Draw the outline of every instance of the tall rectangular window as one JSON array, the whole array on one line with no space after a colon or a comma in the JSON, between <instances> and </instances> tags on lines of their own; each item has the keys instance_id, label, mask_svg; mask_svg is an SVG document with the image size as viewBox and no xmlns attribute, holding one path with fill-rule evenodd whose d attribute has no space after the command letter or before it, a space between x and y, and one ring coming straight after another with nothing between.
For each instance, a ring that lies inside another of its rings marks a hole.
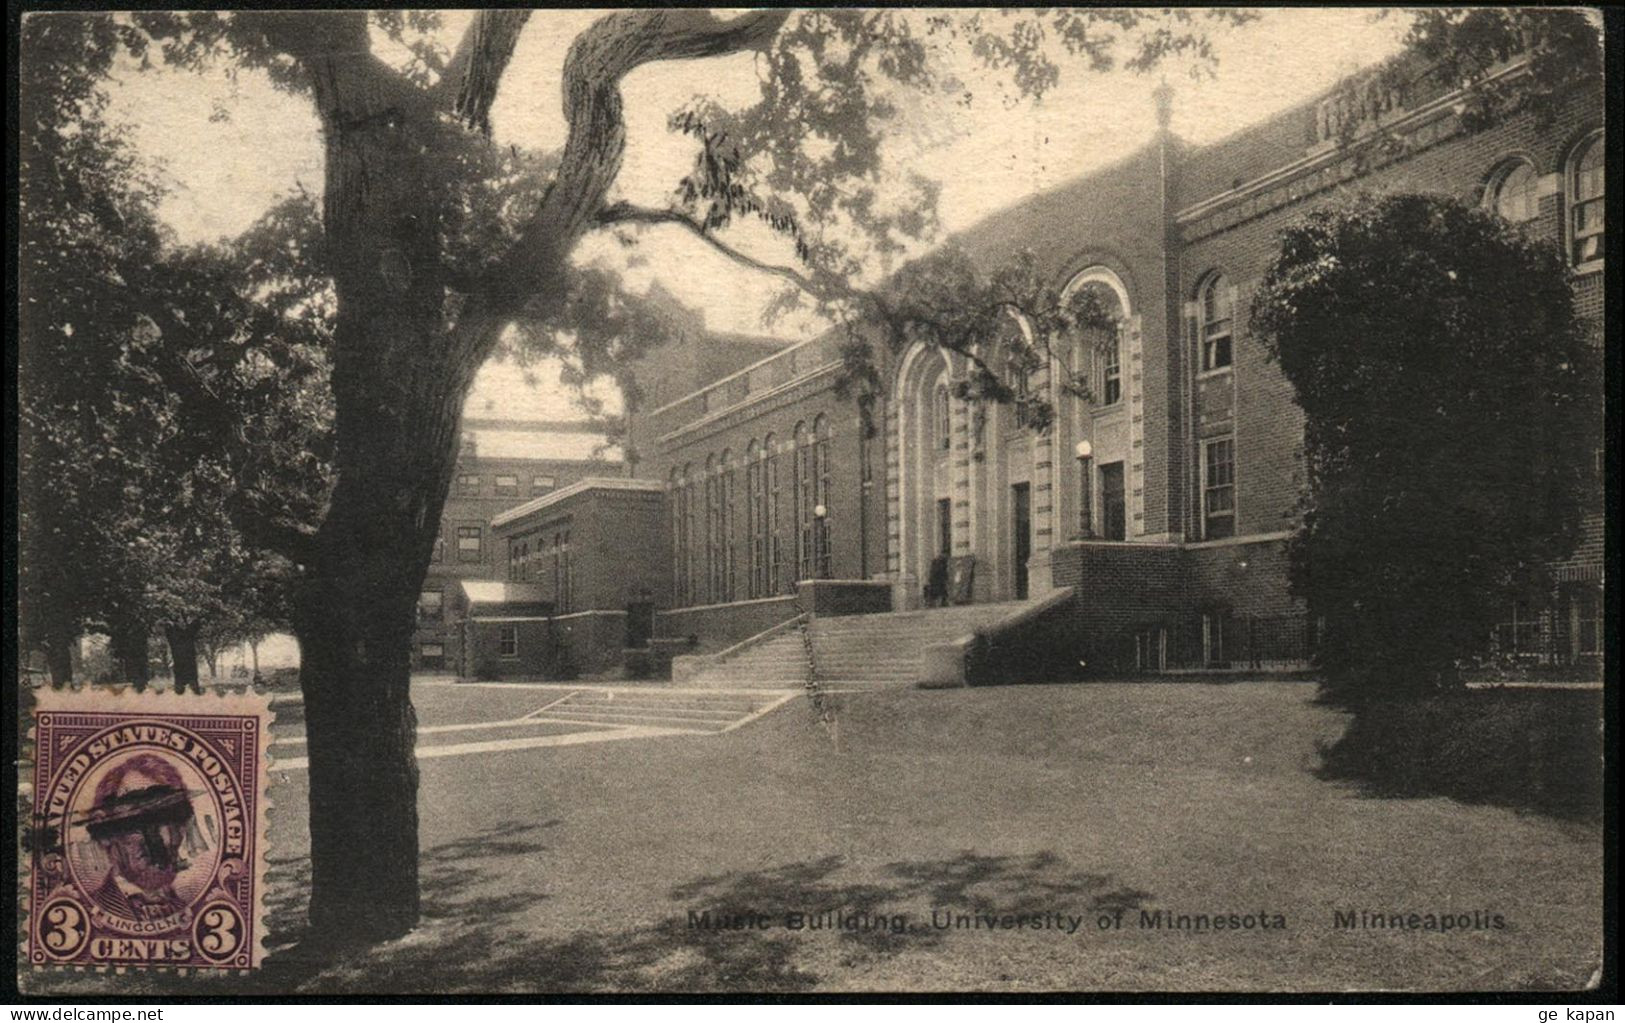
<instances>
[{"instance_id":1,"label":"tall rectangular window","mask_svg":"<svg viewBox=\"0 0 1625 1023\"><path fill-rule=\"evenodd\" d=\"M1207 281L1200 296L1200 371L1207 372L1222 369L1232 365L1232 340L1235 298L1232 287L1224 276L1216 274Z\"/></svg>"},{"instance_id":2,"label":"tall rectangular window","mask_svg":"<svg viewBox=\"0 0 1625 1023\"><path fill-rule=\"evenodd\" d=\"M780 461L773 437L769 435L764 448L767 457L766 468L766 579L765 596L779 592L782 577L781 564L783 557L781 537L781 506Z\"/></svg>"},{"instance_id":3,"label":"tall rectangular window","mask_svg":"<svg viewBox=\"0 0 1625 1023\"><path fill-rule=\"evenodd\" d=\"M1102 405L1112 405L1118 403L1122 397L1121 362L1121 341L1113 340L1101 348Z\"/></svg>"},{"instance_id":4,"label":"tall rectangular window","mask_svg":"<svg viewBox=\"0 0 1625 1023\"><path fill-rule=\"evenodd\" d=\"M1235 535L1235 470L1233 437L1206 441L1203 447L1202 493L1203 497L1203 539L1218 539Z\"/></svg>"},{"instance_id":5,"label":"tall rectangular window","mask_svg":"<svg viewBox=\"0 0 1625 1023\"><path fill-rule=\"evenodd\" d=\"M494 477L494 491L497 496L517 496L519 489L519 483L518 476L513 474L499 474Z\"/></svg>"},{"instance_id":6,"label":"tall rectangular window","mask_svg":"<svg viewBox=\"0 0 1625 1023\"><path fill-rule=\"evenodd\" d=\"M457 541L458 561L464 563L476 563L480 561L482 556L482 529L478 526L458 526L457 531Z\"/></svg>"},{"instance_id":7,"label":"tall rectangular window","mask_svg":"<svg viewBox=\"0 0 1625 1023\"><path fill-rule=\"evenodd\" d=\"M443 562L445 546L444 541L444 536L438 534L434 541L432 552L432 562L437 564Z\"/></svg>"},{"instance_id":8,"label":"tall rectangular window","mask_svg":"<svg viewBox=\"0 0 1625 1023\"><path fill-rule=\"evenodd\" d=\"M499 629L499 655L503 658L518 658L518 629L516 625L502 625Z\"/></svg>"},{"instance_id":9,"label":"tall rectangular window","mask_svg":"<svg viewBox=\"0 0 1625 1023\"><path fill-rule=\"evenodd\" d=\"M1600 133L1583 142L1573 157L1570 183L1571 235L1572 261L1578 266L1585 266L1603 258L1605 230L1605 167L1603 137Z\"/></svg>"}]
</instances>

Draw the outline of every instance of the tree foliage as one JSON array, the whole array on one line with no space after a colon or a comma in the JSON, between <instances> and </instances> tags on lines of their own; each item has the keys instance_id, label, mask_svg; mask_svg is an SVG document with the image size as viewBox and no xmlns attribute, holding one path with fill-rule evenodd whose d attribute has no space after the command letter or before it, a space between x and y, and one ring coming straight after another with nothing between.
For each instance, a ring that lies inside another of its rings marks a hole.
<instances>
[{"instance_id":1,"label":"tree foliage","mask_svg":"<svg viewBox=\"0 0 1625 1023\"><path fill-rule=\"evenodd\" d=\"M84 630L107 631L119 639L132 682L144 683L146 635L156 627L190 645L202 629L268 603L261 589L278 584L279 566L245 536L241 524L267 517L288 528L317 519L326 475L324 447L332 416L325 382L326 284L308 259L315 221L309 201L284 203L234 247L176 249L160 229L153 209L161 192L117 125L108 124L102 74L130 33L107 18L29 18L20 152L23 304L20 365L21 603L28 638L55 652L59 681L62 650ZM195 659L175 650L177 679L195 683Z\"/></svg>"},{"instance_id":2,"label":"tree foliage","mask_svg":"<svg viewBox=\"0 0 1625 1023\"><path fill-rule=\"evenodd\" d=\"M1357 693L1430 686L1449 678L1453 663L1482 649L1496 616L1513 596L1541 584L1549 563L1573 551L1599 437L1594 419L1600 400L1595 351L1576 315L1564 263L1549 242L1531 240L1493 214L1444 197L1398 195L1360 199L1313 213L1284 233L1281 249L1254 298L1251 326L1293 386L1305 418L1304 464L1307 488L1290 550L1292 586L1328 625L1322 656L1332 684Z\"/></svg>"},{"instance_id":3,"label":"tree foliage","mask_svg":"<svg viewBox=\"0 0 1625 1023\"><path fill-rule=\"evenodd\" d=\"M1031 250L1022 250L989 271L952 243L908 263L879 285L856 294L845 322L847 341L842 347L843 371L837 382L843 393L855 390L865 410L885 391L885 381L875 356L884 351L895 361L913 344L922 343L963 357L969 370L954 386L956 397L971 403L978 433L991 407L1008 404L1017 410L1018 420L1037 433L1049 429L1056 410L1050 392L1091 400L1092 358L1115 340L1121 325L1092 289L1080 288L1070 292L1041 266ZM1027 387L1026 382L1045 366L1056 374L1054 392Z\"/></svg>"}]
</instances>

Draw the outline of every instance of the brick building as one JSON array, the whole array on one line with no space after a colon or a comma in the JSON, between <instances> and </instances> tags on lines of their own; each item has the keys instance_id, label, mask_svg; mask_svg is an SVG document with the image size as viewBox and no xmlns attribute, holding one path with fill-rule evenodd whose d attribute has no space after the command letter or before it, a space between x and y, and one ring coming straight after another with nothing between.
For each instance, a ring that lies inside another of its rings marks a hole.
<instances>
[{"instance_id":1,"label":"brick building","mask_svg":"<svg viewBox=\"0 0 1625 1023\"><path fill-rule=\"evenodd\" d=\"M1208 146L1187 146L1168 129L1170 93L1158 90L1159 130L1133 155L991 216L955 240L988 267L1024 247L1067 289L1090 289L1120 325L1111 337L1080 340L1066 371L1089 379L1088 398L1060 392L1061 364L1036 368L1025 385L1050 396L1058 412L1050 430L1033 431L1008 406L981 411L955 395L967 360L922 344L884 362L888 388L869 436L853 400L836 395L841 359L834 334L790 346L720 345L713 357L668 351L693 379L669 374L633 425L637 476L662 486L665 544L648 550L668 563L656 633L693 636L701 650L717 651L805 611L795 595L802 580L884 581L893 611L919 608L942 556L954 567L958 602L1003 604L1062 595L1041 638L1094 663L1151 670L1304 664L1314 631L1287 589L1285 544L1299 488L1303 421L1290 387L1247 329L1247 308L1286 222L1351 190L1442 192L1483 202L1570 254L1577 305L1602 338L1602 95L1571 95L1550 125L1523 113L1477 134L1462 130L1452 95L1379 88L1373 75L1353 89L1318 98ZM1602 505L1599 493L1584 547L1558 571L1563 587L1513 610L1495 640L1503 650L1565 660L1600 654ZM1406 144L1392 149L1359 145L1378 128Z\"/></svg>"},{"instance_id":2,"label":"brick building","mask_svg":"<svg viewBox=\"0 0 1625 1023\"><path fill-rule=\"evenodd\" d=\"M500 580L506 577L506 554L492 534L491 520L503 511L568 486L590 475L609 475L623 471L618 464L597 459L565 459L512 455L507 452L529 446L539 452L547 450L548 434L560 428L558 424L469 420L465 423L473 438L467 436L443 513L439 535L419 601L418 624L413 647L413 671L453 670L460 660L460 640L447 605L457 581L477 579ZM478 440L486 428L500 435L516 435L529 445L487 445L504 451L502 455L480 456Z\"/></svg>"}]
</instances>

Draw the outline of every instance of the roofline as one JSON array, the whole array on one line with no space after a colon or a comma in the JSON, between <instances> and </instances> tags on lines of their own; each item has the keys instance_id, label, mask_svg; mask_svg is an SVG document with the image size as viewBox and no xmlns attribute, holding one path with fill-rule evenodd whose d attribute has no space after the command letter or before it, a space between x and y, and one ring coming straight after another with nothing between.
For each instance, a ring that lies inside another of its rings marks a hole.
<instances>
[{"instance_id":1,"label":"roofline","mask_svg":"<svg viewBox=\"0 0 1625 1023\"><path fill-rule=\"evenodd\" d=\"M497 514L490 522L493 529L546 509L565 500L593 489L664 493L664 483L657 481L624 477L587 477L570 485Z\"/></svg>"},{"instance_id":2,"label":"roofline","mask_svg":"<svg viewBox=\"0 0 1625 1023\"><path fill-rule=\"evenodd\" d=\"M812 337L789 343L757 361L695 389L664 405L647 411L644 415L651 417L658 415L693 398L694 396L718 387L726 382L748 374L782 356L823 339L838 327L833 325Z\"/></svg>"},{"instance_id":3,"label":"roofline","mask_svg":"<svg viewBox=\"0 0 1625 1023\"><path fill-rule=\"evenodd\" d=\"M1183 225L1230 204L1271 190L1287 181L1346 157L1349 150L1331 141L1323 148L1274 169L1242 185L1213 195L1181 208L1175 214L1175 221ZM1435 118L1455 103L1464 93L1465 89L1456 89L1412 110L1405 111L1381 127L1391 131L1403 130ZM1484 85L1523 70L1527 66L1528 58L1520 58L1486 77ZM1323 100L1333 93L1326 93L1274 116L1283 117ZM1207 149L1220 143L1214 143L1200 148Z\"/></svg>"}]
</instances>

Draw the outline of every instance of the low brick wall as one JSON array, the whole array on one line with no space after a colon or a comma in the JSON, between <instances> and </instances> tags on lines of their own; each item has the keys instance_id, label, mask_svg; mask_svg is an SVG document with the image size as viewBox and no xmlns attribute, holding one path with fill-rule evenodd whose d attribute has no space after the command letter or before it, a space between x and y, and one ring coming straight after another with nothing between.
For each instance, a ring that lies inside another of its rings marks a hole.
<instances>
[{"instance_id":1,"label":"low brick wall","mask_svg":"<svg viewBox=\"0 0 1625 1023\"><path fill-rule=\"evenodd\" d=\"M1163 620L1172 612L1182 612L1187 605L1182 549L1174 546L1077 540L1053 551L1051 560L1054 585L1074 589L1070 626L1076 633L1071 639L1086 658L1088 648L1145 622Z\"/></svg>"},{"instance_id":2,"label":"low brick wall","mask_svg":"<svg viewBox=\"0 0 1625 1023\"><path fill-rule=\"evenodd\" d=\"M805 580L798 584L801 607L814 616L835 616L891 612L892 608L892 584L888 581L850 580L821 580Z\"/></svg>"},{"instance_id":3,"label":"low brick wall","mask_svg":"<svg viewBox=\"0 0 1625 1023\"><path fill-rule=\"evenodd\" d=\"M655 616L655 632L658 637L696 637L695 653L712 653L726 648L797 616L796 597L779 597L689 608L680 608L657 612Z\"/></svg>"},{"instance_id":4,"label":"low brick wall","mask_svg":"<svg viewBox=\"0 0 1625 1023\"><path fill-rule=\"evenodd\" d=\"M621 667L623 659L627 614L623 611L589 611L554 617L554 637L559 649L561 666L573 669L575 674L595 673Z\"/></svg>"},{"instance_id":5,"label":"low brick wall","mask_svg":"<svg viewBox=\"0 0 1625 1023\"><path fill-rule=\"evenodd\" d=\"M1303 605L1289 596L1286 539L1278 537L1210 545L1189 545L1184 550L1190 608L1223 604L1235 615L1271 617L1303 614Z\"/></svg>"}]
</instances>

